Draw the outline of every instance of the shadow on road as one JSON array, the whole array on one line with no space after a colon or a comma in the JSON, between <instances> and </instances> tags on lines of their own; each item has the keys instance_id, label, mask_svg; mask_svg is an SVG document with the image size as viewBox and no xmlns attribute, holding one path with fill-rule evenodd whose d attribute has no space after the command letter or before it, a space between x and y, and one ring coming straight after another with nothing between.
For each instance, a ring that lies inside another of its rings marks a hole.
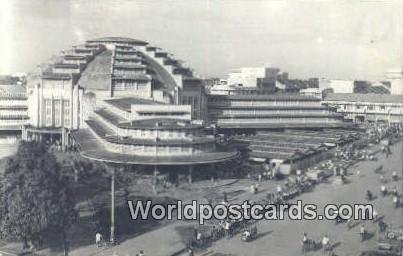
<instances>
[{"instance_id":1,"label":"shadow on road","mask_svg":"<svg viewBox=\"0 0 403 256\"><path fill-rule=\"evenodd\" d=\"M256 236L255 240L257 240L270 234L274 232L272 231L268 231L266 232L260 233Z\"/></svg>"}]
</instances>

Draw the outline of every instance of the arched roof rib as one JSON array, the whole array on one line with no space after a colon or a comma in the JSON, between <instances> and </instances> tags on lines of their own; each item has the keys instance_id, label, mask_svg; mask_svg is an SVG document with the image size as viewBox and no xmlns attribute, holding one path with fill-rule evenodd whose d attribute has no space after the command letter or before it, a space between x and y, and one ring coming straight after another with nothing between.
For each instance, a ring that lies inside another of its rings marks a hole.
<instances>
[{"instance_id":1,"label":"arched roof rib","mask_svg":"<svg viewBox=\"0 0 403 256\"><path fill-rule=\"evenodd\" d=\"M148 42L131 38L123 37L103 37L99 38L85 41L88 43L124 43L136 45L144 45L142 46L148 45Z\"/></svg>"},{"instance_id":2,"label":"arched roof rib","mask_svg":"<svg viewBox=\"0 0 403 256\"><path fill-rule=\"evenodd\" d=\"M177 85L174 79L170 73L161 65L150 57L144 54L143 57L150 67L155 71L154 78L162 82L168 90L173 91Z\"/></svg>"}]
</instances>

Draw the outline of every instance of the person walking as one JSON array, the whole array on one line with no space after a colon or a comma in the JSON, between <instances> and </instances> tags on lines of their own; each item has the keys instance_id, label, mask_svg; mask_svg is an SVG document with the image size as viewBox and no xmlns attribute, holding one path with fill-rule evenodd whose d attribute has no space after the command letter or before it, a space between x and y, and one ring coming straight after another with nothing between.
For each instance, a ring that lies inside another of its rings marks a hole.
<instances>
[{"instance_id":1,"label":"person walking","mask_svg":"<svg viewBox=\"0 0 403 256\"><path fill-rule=\"evenodd\" d=\"M330 250L330 241L329 237L325 234L323 238L322 239L322 243L323 251L325 252Z\"/></svg>"},{"instance_id":2,"label":"person walking","mask_svg":"<svg viewBox=\"0 0 403 256\"><path fill-rule=\"evenodd\" d=\"M361 225L360 229L360 233L361 241L362 243L365 239L366 237L366 230L364 225Z\"/></svg>"},{"instance_id":3,"label":"person walking","mask_svg":"<svg viewBox=\"0 0 403 256\"><path fill-rule=\"evenodd\" d=\"M102 234L98 232L97 232L95 236L95 240L97 247L101 247L102 245Z\"/></svg>"}]
</instances>

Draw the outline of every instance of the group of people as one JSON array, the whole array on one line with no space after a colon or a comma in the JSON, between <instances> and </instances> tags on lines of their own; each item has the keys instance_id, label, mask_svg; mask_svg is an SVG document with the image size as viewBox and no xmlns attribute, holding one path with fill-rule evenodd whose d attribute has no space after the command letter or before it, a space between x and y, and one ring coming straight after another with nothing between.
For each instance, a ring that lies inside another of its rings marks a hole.
<instances>
[{"instance_id":1,"label":"group of people","mask_svg":"<svg viewBox=\"0 0 403 256\"><path fill-rule=\"evenodd\" d=\"M189 250L189 255L193 255L195 249L200 249L204 248L213 242L221 239L225 237L229 238L241 232L242 239L246 238L247 242L256 237L257 233L257 228L255 220L240 219L242 220L233 220L227 219L211 225L211 228L207 231L202 232L194 226L193 236L190 240L188 246Z\"/></svg>"},{"instance_id":2,"label":"group of people","mask_svg":"<svg viewBox=\"0 0 403 256\"><path fill-rule=\"evenodd\" d=\"M380 191L382 196L384 197L388 195L390 195L392 196L392 200L396 208L398 208L400 205L400 196L396 185L391 188L387 188L386 184L388 182L384 175L380 175L380 177L379 179L381 183ZM392 181L396 181L400 178L399 177L396 171L393 171L391 175Z\"/></svg>"},{"instance_id":3,"label":"group of people","mask_svg":"<svg viewBox=\"0 0 403 256\"><path fill-rule=\"evenodd\" d=\"M308 238L307 232L306 234L304 231L301 243L302 245L302 251L303 253L311 251L318 250L319 250L321 247L324 252L329 252L333 251L333 247L330 241L330 239L328 235L326 233L319 242L317 242L313 239Z\"/></svg>"}]
</instances>

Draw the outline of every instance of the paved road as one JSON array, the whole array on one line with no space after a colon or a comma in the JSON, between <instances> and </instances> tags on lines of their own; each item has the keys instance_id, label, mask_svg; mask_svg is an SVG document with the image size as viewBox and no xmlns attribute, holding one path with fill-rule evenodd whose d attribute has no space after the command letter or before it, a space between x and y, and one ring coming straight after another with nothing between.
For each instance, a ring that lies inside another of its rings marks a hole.
<instances>
[{"instance_id":1,"label":"paved road","mask_svg":"<svg viewBox=\"0 0 403 256\"><path fill-rule=\"evenodd\" d=\"M301 255L301 251L300 240L303 232L307 232L309 237L319 240L326 233L330 235L331 242L339 244L335 249L335 254L349 256L354 255L358 255L364 250L371 249L376 247L377 237L376 232L373 238L361 244L359 234L359 225L349 231L345 224L335 225L334 221L325 220L305 221L294 221L290 220L280 221L273 221L265 220L259 222L258 227L259 233L264 234L257 239L250 243L240 242L240 235L229 239L224 239L215 243L210 251L236 255L267 255L280 256ZM392 169L401 170L402 162L402 156L401 143L392 146L393 155L386 159L383 154L378 154L378 162L360 162L350 170L355 175L349 176L351 183L343 185L335 182L325 183L317 186L313 192L304 194L297 198L303 201L303 203L316 203L321 210L326 204L331 203L339 204L344 203L366 203L365 196L366 189L372 190L378 196L373 202L375 208L381 215L385 215L385 221L390 224L396 227L403 226L403 208L394 209L391 197L384 198L379 195L380 184L378 180L379 174L374 173L373 169L382 164L386 172L385 177L390 176ZM368 221L364 224L370 232L375 232L377 228L376 224ZM389 182L387 186L392 186L397 185L401 192L401 180L398 182ZM322 255L322 252L306 253L306 255ZM357 175L357 171L361 172Z\"/></svg>"},{"instance_id":2,"label":"paved road","mask_svg":"<svg viewBox=\"0 0 403 256\"><path fill-rule=\"evenodd\" d=\"M358 255L360 251L377 246L374 238L367 242L359 243L358 227L349 231L344 224L335 225L333 221L289 221L260 221L258 227L260 238L250 243L240 242L240 235L228 240L224 239L215 243L208 250L229 255L261 255L286 256L301 255L300 240L303 232L307 232L309 237L319 240L325 233L329 233L332 242L340 243L334 251L339 255ZM327 203L364 203L365 191L369 188L378 194L380 186L377 175L372 171L382 164L390 174L392 167L401 169L401 144L392 147L393 155L386 160L380 154L378 162L361 162L351 171L355 175L349 176L350 184L342 185L334 183L318 185L312 192L304 194L297 199L307 203L316 203L321 210ZM149 232L128 240L117 246L104 251L91 246L83 247L71 252L72 255L103 255L107 256L114 255L124 256L135 255L140 249L144 249L147 255L157 255L166 256L183 249L185 246L176 229L191 224L177 221L166 227ZM246 179L204 191L200 191L194 188L187 193L200 193L199 197L214 194L214 196L222 196L223 191L227 192L231 203L241 202L247 199L259 200L264 197L267 191L275 189L275 181L262 182L260 188L262 192L257 195L250 195L249 186L254 182ZM379 213L387 215L386 221L396 226L403 224L403 207L397 210L393 209L392 201L390 197L385 200L378 197L374 202L376 208ZM376 231L376 226L372 223L367 223L368 230ZM356 175L356 171L360 169L360 176ZM305 255L322 255L320 253ZM195 199L194 195L190 196Z\"/></svg>"}]
</instances>

